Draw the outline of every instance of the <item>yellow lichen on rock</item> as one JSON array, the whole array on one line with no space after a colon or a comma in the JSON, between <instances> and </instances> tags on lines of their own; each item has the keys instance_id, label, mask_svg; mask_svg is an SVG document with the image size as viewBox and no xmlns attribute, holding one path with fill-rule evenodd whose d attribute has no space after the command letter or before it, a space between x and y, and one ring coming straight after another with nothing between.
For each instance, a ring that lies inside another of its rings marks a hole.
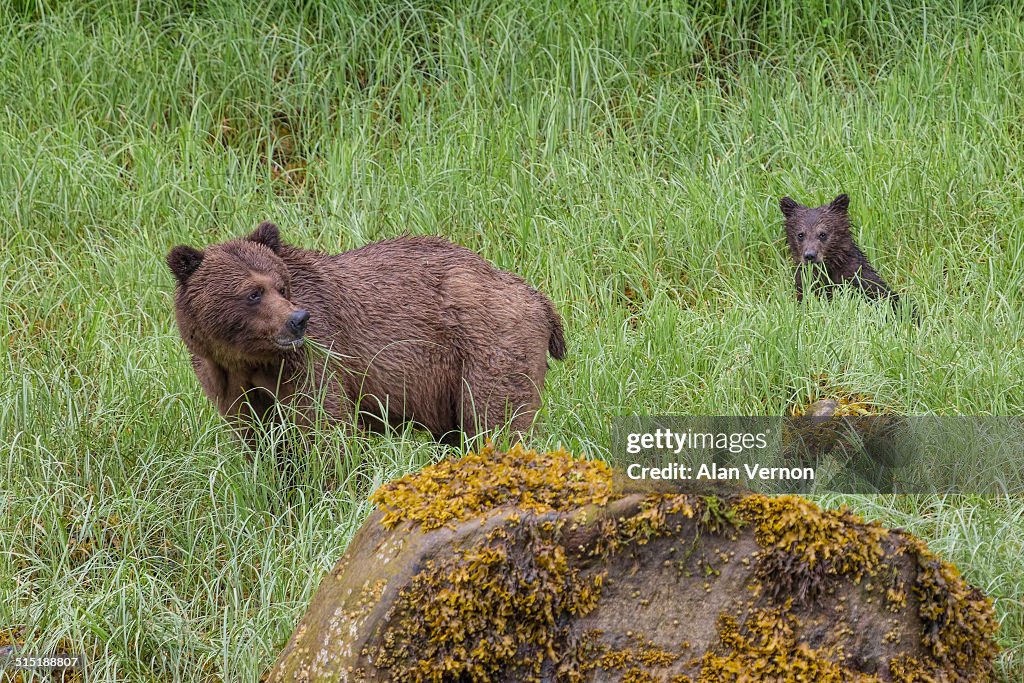
<instances>
[{"instance_id":1,"label":"yellow lichen on rock","mask_svg":"<svg viewBox=\"0 0 1024 683\"><path fill-rule=\"evenodd\" d=\"M456 460L445 460L421 471L384 485L373 494L371 501L386 511L381 524L390 528L405 520L414 522L425 530L435 529L505 505L511 505L535 513L567 510L588 505L604 505L612 494L612 470L604 462L576 459L564 450L539 453L516 444L508 453L498 453L490 446Z\"/></svg>"},{"instance_id":2,"label":"yellow lichen on rock","mask_svg":"<svg viewBox=\"0 0 1024 683\"><path fill-rule=\"evenodd\" d=\"M771 681L775 683L879 683L879 678L848 670L838 663L840 653L817 650L798 640L793 622L781 607L754 611L741 629L735 617L726 614L720 617L720 648L703 655L698 683L736 683L750 681Z\"/></svg>"},{"instance_id":3,"label":"yellow lichen on rock","mask_svg":"<svg viewBox=\"0 0 1024 683\"><path fill-rule=\"evenodd\" d=\"M990 670L991 662L1000 651L993 637L998 632L998 624L995 618L992 599L964 581L955 566L938 558L919 539L911 539L910 544L916 554L919 569L913 591L919 602L919 615L925 626L921 641L940 665L960 671Z\"/></svg>"},{"instance_id":4,"label":"yellow lichen on rock","mask_svg":"<svg viewBox=\"0 0 1024 683\"><path fill-rule=\"evenodd\" d=\"M832 400L836 403L834 417L861 417L894 413L893 407L882 404L873 397L863 392L851 390L839 385L834 384L831 378L826 374L819 374L812 378L815 386L811 393L807 404L797 405L791 405L787 411L790 416L797 417L804 416L809 408L821 400Z\"/></svg>"},{"instance_id":5,"label":"yellow lichen on rock","mask_svg":"<svg viewBox=\"0 0 1024 683\"><path fill-rule=\"evenodd\" d=\"M515 671L519 680L540 680L541 668L566 648L571 620L592 610L599 600L603 573L584 575L567 561L565 549L556 542L561 524L529 526L516 523L489 533L485 543L462 551L440 563L429 562L402 593L396 609L403 616L395 621L373 653L374 662L389 670L390 679L399 682L437 682L453 680L494 680L498 673Z\"/></svg>"},{"instance_id":6,"label":"yellow lichen on rock","mask_svg":"<svg viewBox=\"0 0 1024 683\"><path fill-rule=\"evenodd\" d=\"M756 540L767 552L761 559L762 575L776 578L774 585L801 600L815 595L822 589L826 577L849 576L858 582L864 574L873 571L885 554L882 542L889 532L876 523L867 523L846 509L826 511L807 500L796 496L771 497L754 493L742 499L736 508L740 518L754 525Z\"/></svg>"}]
</instances>

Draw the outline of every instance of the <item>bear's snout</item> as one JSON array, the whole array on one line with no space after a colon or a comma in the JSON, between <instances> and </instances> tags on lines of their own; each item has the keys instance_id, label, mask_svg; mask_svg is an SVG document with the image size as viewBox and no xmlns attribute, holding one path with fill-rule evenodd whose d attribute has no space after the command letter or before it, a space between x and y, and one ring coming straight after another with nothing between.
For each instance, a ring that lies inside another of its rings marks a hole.
<instances>
[{"instance_id":1,"label":"bear's snout","mask_svg":"<svg viewBox=\"0 0 1024 683\"><path fill-rule=\"evenodd\" d=\"M818 253L814 251L808 251L804 252L804 263L813 263L818 261Z\"/></svg>"},{"instance_id":2,"label":"bear's snout","mask_svg":"<svg viewBox=\"0 0 1024 683\"><path fill-rule=\"evenodd\" d=\"M302 346L305 332L310 315L308 311L304 309L297 309L289 315L287 320L274 340L279 347L285 349L294 350Z\"/></svg>"},{"instance_id":3,"label":"bear's snout","mask_svg":"<svg viewBox=\"0 0 1024 683\"><path fill-rule=\"evenodd\" d=\"M293 332L296 337L301 337L304 335L310 315L308 311L304 309L297 309L290 317L287 324L287 327L289 331Z\"/></svg>"}]
</instances>

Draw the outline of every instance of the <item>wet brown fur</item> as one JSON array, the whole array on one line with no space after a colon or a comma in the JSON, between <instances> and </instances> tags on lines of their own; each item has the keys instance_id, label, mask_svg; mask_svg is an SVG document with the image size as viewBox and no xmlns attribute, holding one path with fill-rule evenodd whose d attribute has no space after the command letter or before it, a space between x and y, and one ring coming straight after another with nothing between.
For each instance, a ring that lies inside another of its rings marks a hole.
<instances>
[{"instance_id":1,"label":"wet brown fur","mask_svg":"<svg viewBox=\"0 0 1024 683\"><path fill-rule=\"evenodd\" d=\"M805 278L809 273L813 279L806 285L830 299L836 287L847 283L855 285L870 299L887 299L895 308L899 302L899 297L878 274L853 240L848 212L849 196L841 194L828 204L813 208L804 206L787 197L780 199L780 208L785 218L785 231L792 259L796 267L795 282L798 301L803 299Z\"/></svg>"},{"instance_id":2,"label":"wet brown fur","mask_svg":"<svg viewBox=\"0 0 1024 683\"><path fill-rule=\"evenodd\" d=\"M333 256L284 244L275 225L265 222L252 235L199 250L182 246L172 248L166 260L178 283L175 295L176 321L205 393L218 409L251 437L254 418L264 420L277 400L296 407L297 420L308 427L321 405L329 419L351 425L358 405L358 422L369 427L413 421L439 438L460 432L471 436L507 423L520 434L529 427L539 406L549 353L560 360L565 351L561 321L550 300L515 275L498 270L475 253L438 237L400 237ZM302 308L310 313L305 336L330 349L330 361L300 348L283 348L295 335L288 323ZM258 304L246 298L259 289Z\"/></svg>"}]
</instances>

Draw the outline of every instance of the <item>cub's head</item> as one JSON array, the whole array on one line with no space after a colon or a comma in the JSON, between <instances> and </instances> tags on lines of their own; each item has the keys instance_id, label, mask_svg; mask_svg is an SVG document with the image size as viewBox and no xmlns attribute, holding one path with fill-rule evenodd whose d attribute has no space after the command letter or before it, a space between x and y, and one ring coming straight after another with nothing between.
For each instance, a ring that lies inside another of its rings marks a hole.
<instances>
[{"instance_id":1,"label":"cub's head","mask_svg":"<svg viewBox=\"0 0 1024 683\"><path fill-rule=\"evenodd\" d=\"M176 317L180 332L190 351L228 366L268 362L302 346L309 312L290 301L290 273L280 254L282 246L277 225L263 222L251 235L200 250L186 246L176 246L168 252L167 263L177 282L175 297Z\"/></svg>"},{"instance_id":2,"label":"cub's head","mask_svg":"<svg viewBox=\"0 0 1024 683\"><path fill-rule=\"evenodd\" d=\"M785 229L792 259L797 264L826 263L829 259L829 254L849 241L849 197L845 194L840 194L831 203L814 208L810 208L799 204L789 197L783 197L780 201L780 208L785 218Z\"/></svg>"}]
</instances>

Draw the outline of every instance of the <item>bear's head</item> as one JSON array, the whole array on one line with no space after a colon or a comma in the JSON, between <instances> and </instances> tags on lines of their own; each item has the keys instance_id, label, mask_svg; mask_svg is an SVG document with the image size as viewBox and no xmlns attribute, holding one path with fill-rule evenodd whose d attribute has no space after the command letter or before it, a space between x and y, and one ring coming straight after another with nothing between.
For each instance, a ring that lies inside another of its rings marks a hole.
<instances>
[{"instance_id":1,"label":"bear's head","mask_svg":"<svg viewBox=\"0 0 1024 683\"><path fill-rule=\"evenodd\" d=\"M282 248L278 227L271 223L263 223L249 236L199 250L188 246L176 246L168 253L167 262L177 281L175 297L176 317L183 339L194 354L209 358L227 367L271 362L302 345L309 313L289 300L290 281L289 270L280 255Z\"/></svg>"},{"instance_id":2,"label":"bear's head","mask_svg":"<svg viewBox=\"0 0 1024 683\"><path fill-rule=\"evenodd\" d=\"M780 208L785 218L785 230L792 259L797 265L829 263L833 254L847 246L850 240L849 197L845 194L840 194L829 204L811 208L799 204L789 197L783 197L780 201Z\"/></svg>"}]
</instances>

